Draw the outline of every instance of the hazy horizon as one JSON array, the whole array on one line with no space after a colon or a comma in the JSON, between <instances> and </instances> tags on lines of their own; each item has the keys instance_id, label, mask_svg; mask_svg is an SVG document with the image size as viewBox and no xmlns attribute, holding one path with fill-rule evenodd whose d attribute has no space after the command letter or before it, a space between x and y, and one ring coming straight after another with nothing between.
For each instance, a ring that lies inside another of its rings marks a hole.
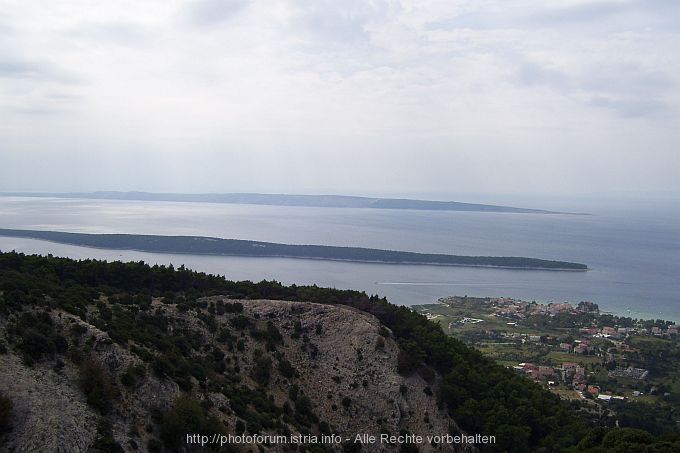
<instances>
[{"instance_id":1,"label":"hazy horizon","mask_svg":"<svg viewBox=\"0 0 680 453\"><path fill-rule=\"evenodd\" d=\"M195 194L199 195L224 194L238 194L251 193L256 194L341 196L376 198L394 198L456 202L476 204L495 205L520 208L592 214L605 211L624 212L628 210L653 212L659 214L664 211L680 211L680 193L668 192L645 193L638 191L585 194L501 193L476 193L470 192L454 193L432 192L374 192L370 193L358 192L309 191L296 193L272 192L247 192L243 191L227 192L180 192L174 191L160 192L112 189L104 191L127 193L139 192L153 194ZM11 196L18 193L28 195L32 193L38 194L65 195L71 193L94 193L100 190L94 190L67 192L6 190L0 192L0 196Z\"/></svg>"}]
</instances>

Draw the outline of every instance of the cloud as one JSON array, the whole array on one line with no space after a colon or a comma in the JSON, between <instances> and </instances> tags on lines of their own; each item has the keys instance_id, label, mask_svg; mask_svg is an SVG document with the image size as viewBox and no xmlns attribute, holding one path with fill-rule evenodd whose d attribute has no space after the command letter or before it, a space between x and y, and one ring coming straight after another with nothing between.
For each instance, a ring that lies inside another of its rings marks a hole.
<instances>
[{"instance_id":1,"label":"cloud","mask_svg":"<svg viewBox=\"0 0 680 453\"><path fill-rule=\"evenodd\" d=\"M667 114L670 110L670 106L666 103L662 101L653 99L635 98L622 98L600 97L596 97L589 100L588 104L594 106L614 111L620 116L625 118L656 117Z\"/></svg>"},{"instance_id":2,"label":"cloud","mask_svg":"<svg viewBox=\"0 0 680 453\"><path fill-rule=\"evenodd\" d=\"M538 64L529 61L525 61L520 63L518 69L518 79L520 83L529 86L548 86L556 89L560 91L567 89L570 84L569 76L560 71L544 67Z\"/></svg>"},{"instance_id":3,"label":"cloud","mask_svg":"<svg viewBox=\"0 0 680 453\"><path fill-rule=\"evenodd\" d=\"M194 0L185 4L180 13L184 20L193 26L199 28L217 26L233 18L246 9L249 4L249 0Z\"/></svg>"},{"instance_id":4,"label":"cloud","mask_svg":"<svg viewBox=\"0 0 680 453\"><path fill-rule=\"evenodd\" d=\"M454 191L463 184L471 191L527 187L536 174L560 176L561 185L550 189L567 191L583 181L583 162L619 161L619 169L602 178L601 185L625 185L626 163L612 153L649 153L649 175L658 170L662 176L647 183L680 188L666 173L678 159L665 150L678 149L680 139L674 125L680 112L678 28L670 23L679 7L664 0L629 1L571 0L567 2L442 0L273 0L266 2L198 0L136 1L124 7L116 2L92 5L86 0L59 2L39 0L9 5L0 15L3 40L0 44L0 139L7 154L34 156L45 153L95 153L124 172L126 166L143 161L148 174L161 167L178 172L171 180L159 174L142 180L124 179L131 186L152 190L164 179L166 189L180 182L189 190L210 185L210 189L292 191L301 183L308 191L323 183L334 192L358 186L388 192L405 181L416 190ZM80 170L65 167L55 173L96 173L93 162L85 159Z\"/></svg>"},{"instance_id":5,"label":"cloud","mask_svg":"<svg viewBox=\"0 0 680 453\"><path fill-rule=\"evenodd\" d=\"M84 77L45 60L26 60L5 56L4 58L0 54L0 78L24 80L46 81L63 84L74 85L87 83Z\"/></svg>"},{"instance_id":6,"label":"cloud","mask_svg":"<svg viewBox=\"0 0 680 453\"><path fill-rule=\"evenodd\" d=\"M370 35L367 28L372 22L381 21L388 9L388 5L383 1L367 2L356 0L350 0L339 2L328 0L297 0L292 2L296 15L292 23L293 28L300 27L301 30L311 33L317 38L322 40L321 44L336 43L351 45L368 40Z\"/></svg>"},{"instance_id":7,"label":"cloud","mask_svg":"<svg viewBox=\"0 0 680 453\"><path fill-rule=\"evenodd\" d=\"M131 47L140 47L149 45L154 39L154 33L149 27L129 22L122 22L112 21L110 22L91 22L79 24L72 28L63 32L64 36L76 39L80 41L84 41L102 43L107 43Z\"/></svg>"},{"instance_id":8,"label":"cloud","mask_svg":"<svg viewBox=\"0 0 680 453\"><path fill-rule=\"evenodd\" d=\"M525 18L524 23L542 27L550 27L588 23L586 24L598 23L602 24L614 17L629 10L632 6L630 2L612 1L595 1L566 6L547 6L535 13L529 15Z\"/></svg>"}]
</instances>

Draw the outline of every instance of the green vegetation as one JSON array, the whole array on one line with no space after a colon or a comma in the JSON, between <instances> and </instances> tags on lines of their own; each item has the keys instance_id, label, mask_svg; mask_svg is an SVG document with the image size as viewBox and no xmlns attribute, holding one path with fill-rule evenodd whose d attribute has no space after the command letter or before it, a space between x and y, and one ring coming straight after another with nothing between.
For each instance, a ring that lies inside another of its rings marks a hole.
<instances>
[{"instance_id":1,"label":"green vegetation","mask_svg":"<svg viewBox=\"0 0 680 453\"><path fill-rule=\"evenodd\" d=\"M277 361L277 369L286 368L285 360L276 350L277 345L289 340L265 321L244 317L234 305L230 327L216 325L211 311L228 310L227 304L210 304L200 297L222 295L235 299L276 299L347 305L375 315L388 328L382 334L397 341L400 347L399 370L404 375L415 373L432 377L432 369L440 374L441 380L431 385L431 394L468 433L495 436L497 441L488 451L554 451L575 450L580 441L590 435L598 420L585 416L574 406L446 334L441 327L408 308L390 304L384 299L359 292L306 286L284 286L277 282L232 282L220 277L193 272L183 267L148 266L143 263L107 263L93 260L77 261L63 258L30 256L16 253L2 253L0 257L0 314L12 319L8 329L8 339L13 348L35 361L54 356L76 355L75 345L84 352L94 340L76 328L70 329L68 342L42 312L59 307L77 316L86 316L115 341L145 361L156 376L173 380L186 392L197 389L222 393L229 398L230 409L238 419L235 427L253 433L266 429L285 433L285 423L291 422L302 431L319 423L310 398L293 385L289 394L291 402L279 408L267 395L266 386L274 369L273 356ZM266 350L254 348L252 376L261 387L253 389L242 384L238 363L226 363L223 351L206 346L194 331L173 323L163 311L146 302L151 298L169 298L195 312L198 320L222 345L238 348L243 336L251 334L255 343ZM166 448L175 449L181 432L221 432L206 407L182 396L170 411L157 417L161 441ZM115 397L115 380L83 358L82 364L83 388L94 406L103 411ZM293 328L312 356L315 348L309 337L316 327L297 325ZM143 374L143 369L129 368L119 376L124 386L133 385ZM585 450L600 451L611 429L604 429ZM28 329L48 340L39 348L33 340L23 337ZM624 437L611 442L617 445L635 445L636 438ZM104 393L94 391L94 383L104 383Z\"/></svg>"},{"instance_id":2,"label":"green vegetation","mask_svg":"<svg viewBox=\"0 0 680 453\"><path fill-rule=\"evenodd\" d=\"M116 396L116 392L110 378L100 364L95 360L91 358L84 359L80 366L80 371L81 387L87 399L87 403L102 413L108 412L111 408L113 400Z\"/></svg>"},{"instance_id":3,"label":"green vegetation","mask_svg":"<svg viewBox=\"0 0 680 453\"><path fill-rule=\"evenodd\" d=\"M0 392L0 435L5 432L10 430L12 426L11 417L12 407L12 403L10 399L5 396Z\"/></svg>"},{"instance_id":4,"label":"green vegetation","mask_svg":"<svg viewBox=\"0 0 680 453\"><path fill-rule=\"evenodd\" d=\"M165 236L149 235L73 233L48 231L0 229L0 235L31 238L76 245L112 249L135 250L160 253L178 253L185 254L268 257L306 258L360 262L378 262L402 264L426 264L468 266L482 266L533 269L574 270L586 271L586 264L521 257L463 256L421 253L352 247L344 247L313 245L296 245L229 239L188 236Z\"/></svg>"},{"instance_id":5,"label":"green vegetation","mask_svg":"<svg viewBox=\"0 0 680 453\"><path fill-rule=\"evenodd\" d=\"M163 415L160 430L161 439L166 447L175 450L180 450L180 448L185 446L184 439L187 432L192 433L209 436L226 433L224 427L219 421L207 414L204 408L197 402L189 398L181 396L175 401L172 409ZM219 446L214 444L208 444L207 449L218 449Z\"/></svg>"},{"instance_id":6,"label":"green vegetation","mask_svg":"<svg viewBox=\"0 0 680 453\"><path fill-rule=\"evenodd\" d=\"M580 302L581 311L575 308L549 314L528 314L524 311L544 311L548 307L520 301L495 301L489 298L453 297L434 305L418 306L418 311L427 315L442 326L444 331L463 341L504 366L516 366L521 362L556 368L557 374L538 380L545 387L549 379L557 383L548 387L552 392L582 408L585 419L592 424L644 429L647 433L665 438L677 431L680 412L680 335L662 333L671 323L659 320L638 320L606 314L600 316L594 303ZM587 394L585 401L574 388L583 388L587 385L597 386L600 394L615 396L619 399L599 400ZM565 362L583 366L584 373L581 378L572 382L570 374L561 368ZM584 344L588 348L576 354L568 345L569 353L560 347L565 342L569 345ZM645 378L627 377L629 367L648 372ZM611 338L593 337L593 331L601 335L606 331ZM623 328L623 333L613 330L606 328ZM652 327L659 329L656 335L651 332ZM507 308L527 307L518 311ZM611 373L616 369L621 370L618 375Z\"/></svg>"}]
</instances>

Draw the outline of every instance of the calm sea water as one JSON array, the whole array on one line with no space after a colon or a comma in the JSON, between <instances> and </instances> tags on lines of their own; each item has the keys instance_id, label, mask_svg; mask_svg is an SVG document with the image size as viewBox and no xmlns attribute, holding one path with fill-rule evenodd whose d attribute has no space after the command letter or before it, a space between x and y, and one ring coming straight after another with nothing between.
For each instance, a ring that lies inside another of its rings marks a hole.
<instances>
[{"instance_id":1,"label":"calm sea water","mask_svg":"<svg viewBox=\"0 0 680 453\"><path fill-rule=\"evenodd\" d=\"M300 244L355 246L447 254L524 256L586 263L592 270L588 272L529 271L454 267L366 264L273 258L251 258L175 255L84 248L26 239L0 237L0 249L82 258L141 260L151 263L185 265L196 270L223 275L234 280L276 279L286 284L294 283L357 289L386 297L395 303L409 305L429 303L447 295L506 296L539 301L594 301L603 309L630 316L680 320L680 214L671 210L595 213L591 215L552 215L281 207L195 203L146 202L0 197L0 227L98 233L120 233L198 235Z\"/></svg>"}]
</instances>

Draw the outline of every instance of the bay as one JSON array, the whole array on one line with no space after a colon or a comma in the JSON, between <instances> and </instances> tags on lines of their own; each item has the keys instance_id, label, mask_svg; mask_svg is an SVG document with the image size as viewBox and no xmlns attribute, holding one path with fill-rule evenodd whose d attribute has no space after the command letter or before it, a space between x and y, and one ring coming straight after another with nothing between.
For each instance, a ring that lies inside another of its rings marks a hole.
<instances>
[{"instance_id":1,"label":"bay","mask_svg":"<svg viewBox=\"0 0 680 453\"><path fill-rule=\"evenodd\" d=\"M408 305L431 303L447 295L505 296L545 302L590 300L599 304L601 309L629 316L680 320L680 214L664 209L638 211L604 210L593 215L444 212L267 206L46 198L0 197L0 226L6 228L35 229L95 233L194 235L288 243L351 246L461 255L523 256L585 263L592 269L587 272L568 272L333 262L314 260L176 255L86 248L27 239L0 237L0 249L83 258L144 261L150 263L181 265L238 280L274 279L286 284L307 284L356 289L386 297L394 303Z\"/></svg>"}]
</instances>

